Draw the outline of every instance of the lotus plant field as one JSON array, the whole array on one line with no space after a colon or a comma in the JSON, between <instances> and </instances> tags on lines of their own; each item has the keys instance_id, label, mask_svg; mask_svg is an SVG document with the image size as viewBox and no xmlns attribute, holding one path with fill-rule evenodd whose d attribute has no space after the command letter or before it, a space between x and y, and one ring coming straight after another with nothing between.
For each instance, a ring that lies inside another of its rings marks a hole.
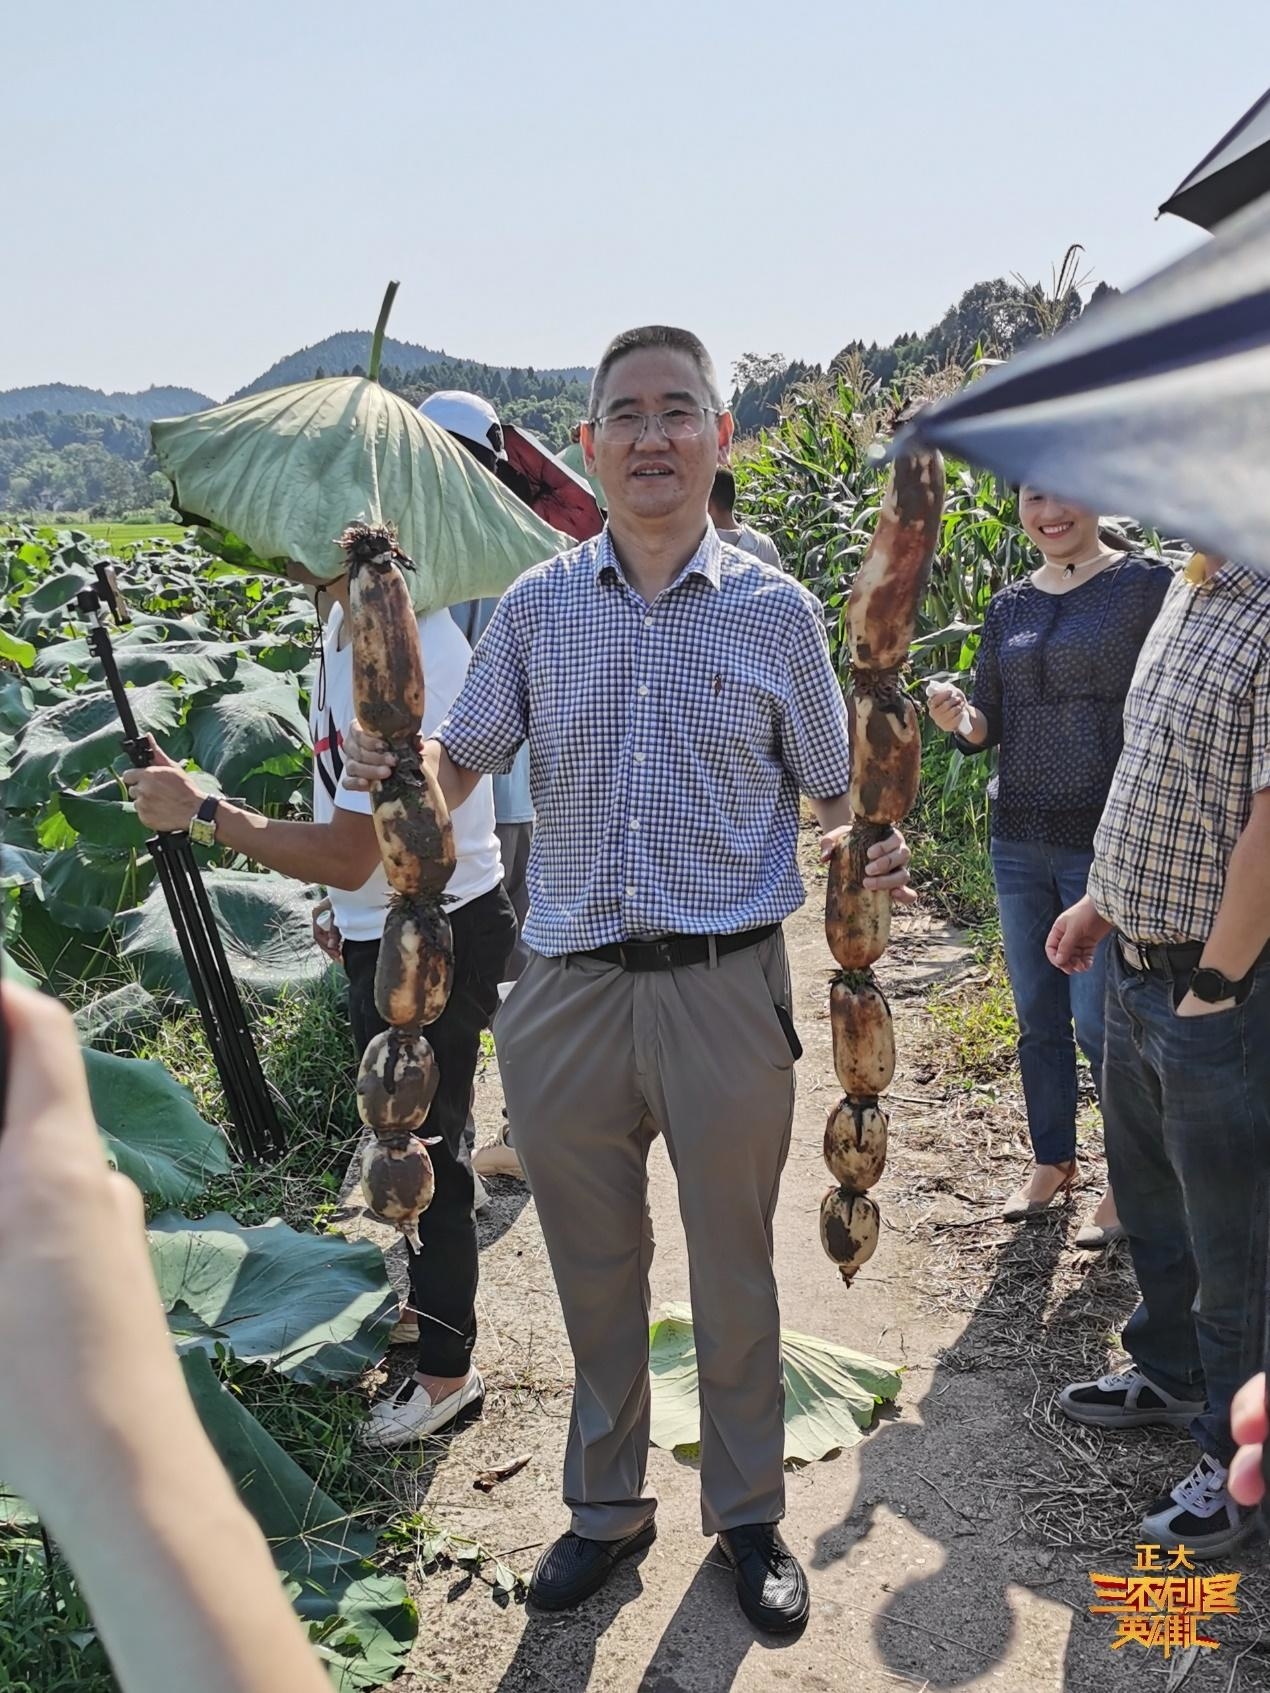
<instances>
[{"instance_id":1,"label":"lotus plant field","mask_svg":"<svg viewBox=\"0 0 1270 1693\"><path fill-rule=\"evenodd\" d=\"M126 764L117 715L87 644L76 596L93 585L94 542L82 534L27 529L0 540L0 802L4 807L0 894L7 962L76 1006L93 1103L108 1154L147 1194L155 1272L189 1386L209 1434L269 1538L281 1572L339 1688L376 1687L393 1677L417 1630L404 1583L375 1564L376 1534L346 1512L268 1433L230 1384L245 1366L306 1387L356 1381L381 1357L398 1307L377 1247L272 1221L245 1227L222 1211L198 1218L201 1195L231 1175L232 1157L220 1126L201 1115L189 1090L163 1064L131 1055L130 1028L140 1018L179 1014L189 987L139 824L117 775ZM185 542L136 547L118 574L132 620L112 633L138 721L174 756L198 768L207 784L275 814L306 810L311 776L306 690L315 626L313 609L298 591L234 569ZM231 965L254 1008L318 980L326 968L310 937L310 891L217 853L200 855ZM0 1494L0 1589L11 1590L32 1543L29 1514L15 1496ZM80 1641L85 1671L93 1649Z\"/></svg>"}]
</instances>

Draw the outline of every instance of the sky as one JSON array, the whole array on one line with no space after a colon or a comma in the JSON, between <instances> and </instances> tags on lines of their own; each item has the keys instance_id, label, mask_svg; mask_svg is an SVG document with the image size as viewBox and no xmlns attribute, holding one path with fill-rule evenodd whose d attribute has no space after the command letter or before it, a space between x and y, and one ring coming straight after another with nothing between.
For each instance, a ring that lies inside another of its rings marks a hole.
<instances>
[{"instance_id":1,"label":"sky","mask_svg":"<svg viewBox=\"0 0 1270 1693\"><path fill-rule=\"evenodd\" d=\"M612 333L642 321L678 322L702 334L725 378L742 353L778 353L824 363L847 341L925 330L975 280L1017 272L1045 279L1070 242L1081 242L1092 277L1125 286L1205 237L1154 209L1270 83L1270 0L590 0L374 0L3 0L5 95L0 141L0 203L7 240L0 280L0 388L57 380L116 390L178 382L221 399L287 353L337 330L371 327L387 280L401 280L390 332L463 357L534 366L593 363Z\"/></svg>"}]
</instances>

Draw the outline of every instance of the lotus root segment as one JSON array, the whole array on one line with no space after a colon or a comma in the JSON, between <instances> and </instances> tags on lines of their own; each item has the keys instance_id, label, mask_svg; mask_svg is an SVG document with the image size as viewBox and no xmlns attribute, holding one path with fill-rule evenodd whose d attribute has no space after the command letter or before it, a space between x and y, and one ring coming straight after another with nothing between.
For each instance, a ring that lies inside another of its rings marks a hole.
<instances>
[{"instance_id":1,"label":"lotus root segment","mask_svg":"<svg viewBox=\"0 0 1270 1693\"><path fill-rule=\"evenodd\" d=\"M864 888L868 848L888 835L889 825L857 824L835 848L829 860L825 918L826 938L835 961L845 972L866 970L880 958L890 938L892 905L890 891Z\"/></svg>"},{"instance_id":2,"label":"lotus root segment","mask_svg":"<svg viewBox=\"0 0 1270 1693\"><path fill-rule=\"evenodd\" d=\"M871 971L838 973L833 982L830 997L830 1014L835 1070L843 1092L854 1097L876 1096L885 1091L893 1079L896 1057L890 1008Z\"/></svg>"},{"instance_id":3,"label":"lotus root segment","mask_svg":"<svg viewBox=\"0 0 1270 1693\"><path fill-rule=\"evenodd\" d=\"M920 719L912 701L897 686L875 692L862 689L859 675L848 701L851 756L851 804L854 815L871 823L893 825L905 817L916 799L920 775L921 747Z\"/></svg>"},{"instance_id":4,"label":"lotus root segment","mask_svg":"<svg viewBox=\"0 0 1270 1693\"><path fill-rule=\"evenodd\" d=\"M377 962L374 990L376 1008L385 1022L397 1027L426 1025L436 1021L446 1006L453 985L454 955L451 927L440 900L413 900L402 896L394 900L389 910Z\"/></svg>"},{"instance_id":5,"label":"lotus root segment","mask_svg":"<svg viewBox=\"0 0 1270 1693\"><path fill-rule=\"evenodd\" d=\"M380 1140L401 1143L426 1120L438 1086L439 1072L431 1046L421 1032L391 1028L375 1036L367 1046L360 1065L357 1086L358 1115Z\"/></svg>"},{"instance_id":6,"label":"lotus root segment","mask_svg":"<svg viewBox=\"0 0 1270 1693\"><path fill-rule=\"evenodd\" d=\"M361 1171L362 1192L367 1208L376 1216L395 1225L403 1234L413 1252L420 1252L421 1246L417 1226L419 1218L431 1202L434 1190L434 1172L427 1149L423 1142L412 1135L398 1148L373 1139L367 1143L363 1155Z\"/></svg>"},{"instance_id":7,"label":"lotus root segment","mask_svg":"<svg viewBox=\"0 0 1270 1693\"><path fill-rule=\"evenodd\" d=\"M351 616L354 701L357 718L364 729L391 743L412 743L420 731L424 709L425 689L416 618L402 567L414 568L411 562L399 549L391 526L355 524L346 529L340 541L349 561L349 603Z\"/></svg>"},{"instance_id":8,"label":"lotus root segment","mask_svg":"<svg viewBox=\"0 0 1270 1693\"><path fill-rule=\"evenodd\" d=\"M888 1117L876 1098L856 1099L845 1096L829 1111L824 1138L824 1158L830 1173L841 1188L860 1193L874 1186L881 1177L886 1160Z\"/></svg>"},{"instance_id":9,"label":"lotus root segment","mask_svg":"<svg viewBox=\"0 0 1270 1693\"><path fill-rule=\"evenodd\" d=\"M436 777L415 758L407 759L398 754L398 764L389 778L372 786L373 820L388 881L396 893L413 898L434 898L442 892L454 870L456 859L452 823Z\"/></svg>"},{"instance_id":10,"label":"lotus root segment","mask_svg":"<svg viewBox=\"0 0 1270 1693\"><path fill-rule=\"evenodd\" d=\"M849 595L847 617L852 683L848 704L853 827L830 857L826 895L826 939L840 970L830 989L830 1012L834 1065L844 1096L829 1112L824 1139L824 1159L837 1185L822 1201L820 1225L822 1244L848 1284L877 1246L880 1213L866 1191L880 1180L887 1153L888 1117L878 1098L891 1083L897 1061L890 1008L871 971L890 943L891 895L864 889L869 849L888 835L914 805L920 777L920 719L899 678L915 633L921 601L930 579L943 511L944 471L938 452L920 451L901 455L893 464L875 531Z\"/></svg>"},{"instance_id":11,"label":"lotus root segment","mask_svg":"<svg viewBox=\"0 0 1270 1693\"><path fill-rule=\"evenodd\" d=\"M849 1286L855 1275L876 1249L880 1227L880 1213L874 1201L866 1195L836 1188L825 1195L820 1209L820 1230L822 1244L828 1256L837 1264L844 1283Z\"/></svg>"},{"instance_id":12,"label":"lotus root segment","mask_svg":"<svg viewBox=\"0 0 1270 1693\"><path fill-rule=\"evenodd\" d=\"M880 672L897 671L907 660L920 605L929 583L943 510L944 476L941 455L933 450L906 453L894 461L873 538L854 580L848 601L848 629L851 664L858 669Z\"/></svg>"}]
</instances>

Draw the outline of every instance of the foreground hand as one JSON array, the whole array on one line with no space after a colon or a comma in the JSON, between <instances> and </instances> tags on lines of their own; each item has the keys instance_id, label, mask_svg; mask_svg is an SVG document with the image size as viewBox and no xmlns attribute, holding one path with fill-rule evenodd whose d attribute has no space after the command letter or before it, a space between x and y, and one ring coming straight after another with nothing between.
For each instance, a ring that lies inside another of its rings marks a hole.
<instances>
[{"instance_id":1,"label":"foreground hand","mask_svg":"<svg viewBox=\"0 0 1270 1693\"><path fill-rule=\"evenodd\" d=\"M343 936L334 922L332 903L328 896L317 902L312 909L311 917L313 938L316 945L323 953L337 963L342 963Z\"/></svg>"},{"instance_id":2,"label":"foreground hand","mask_svg":"<svg viewBox=\"0 0 1270 1693\"><path fill-rule=\"evenodd\" d=\"M137 815L146 826L159 832L172 832L186 829L206 796L184 769L159 749L153 738L148 736L155 753L153 763L146 768L125 770L122 778L136 807Z\"/></svg>"},{"instance_id":3,"label":"foreground hand","mask_svg":"<svg viewBox=\"0 0 1270 1693\"><path fill-rule=\"evenodd\" d=\"M146 1245L141 1197L132 1183L108 1170L89 1101L84 1069L70 1016L54 1000L5 983L0 989L0 1007L8 1025L10 1068L7 1108L0 1136L0 1356L15 1362L0 1372L0 1474L15 1483L55 1528L82 1504L83 1488L105 1487L104 1473L118 1457L108 1449L113 1430L126 1428L151 1401L162 1415L168 1389L181 1387Z\"/></svg>"},{"instance_id":4,"label":"foreground hand","mask_svg":"<svg viewBox=\"0 0 1270 1693\"><path fill-rule=\"evenodd\" d=\"M1266 1375L1260 1373L1247 1382L1235 1395L1231 1408L1231 1427L1233 1436L1240 1444L1229 1469L1229 1488L1231 1495L1242 1505L1253 1506L1261 1502L1265 1490L1261 1467L1264 1443L1270 1435L1270 1420L1267 1415L1266 1398Z\"/></svg>"},{"instance_id":5,"label":"foreground hand","mask_svg":"<svg viewBox=\"0 0 1270 1693\"><path fill-rule=\"evenodd\" d=\"M890 834L868 848L866 857L868 866L864 880L865 888L875 891L891 891L895 905L915 905L918 895L908 884L911 853L901 833L893 829ZM850 825L844 825L823 833L820 842L821 862L827 862L838 845L850 833Z\"/></svg>"},{"instance_id":6,"label":"foreground hand","mask_svg":"<svg viewBox=\"0 0 1270 1693\"><path fill-rule=\"evenodd\" d=\"M1046 954L1052 965L1068 974L1083 973L1091 968L1098 943L1111 931L1112 926L1097 910L1091 898L1087 895L1061 914L1052 926L1046 941Z\"/></svg>"}]
</instances>

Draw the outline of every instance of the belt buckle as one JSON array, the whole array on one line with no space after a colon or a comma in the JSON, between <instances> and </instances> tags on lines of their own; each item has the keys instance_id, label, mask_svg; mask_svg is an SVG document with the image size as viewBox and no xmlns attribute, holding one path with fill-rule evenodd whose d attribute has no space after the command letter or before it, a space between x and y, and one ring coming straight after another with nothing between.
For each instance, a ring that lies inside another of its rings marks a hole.
<instances>
[{"instance_id":1,"label":"belt buckle","mask_svg":"<svg viewBox=\"0 0 1270 1693\"><path fill-rule=\"evenodd\" d=\"M654 943L656 955L664 969L673 969L673 961L671 949L673 943L665 938Z\"/></svg>"}]
</instances>

